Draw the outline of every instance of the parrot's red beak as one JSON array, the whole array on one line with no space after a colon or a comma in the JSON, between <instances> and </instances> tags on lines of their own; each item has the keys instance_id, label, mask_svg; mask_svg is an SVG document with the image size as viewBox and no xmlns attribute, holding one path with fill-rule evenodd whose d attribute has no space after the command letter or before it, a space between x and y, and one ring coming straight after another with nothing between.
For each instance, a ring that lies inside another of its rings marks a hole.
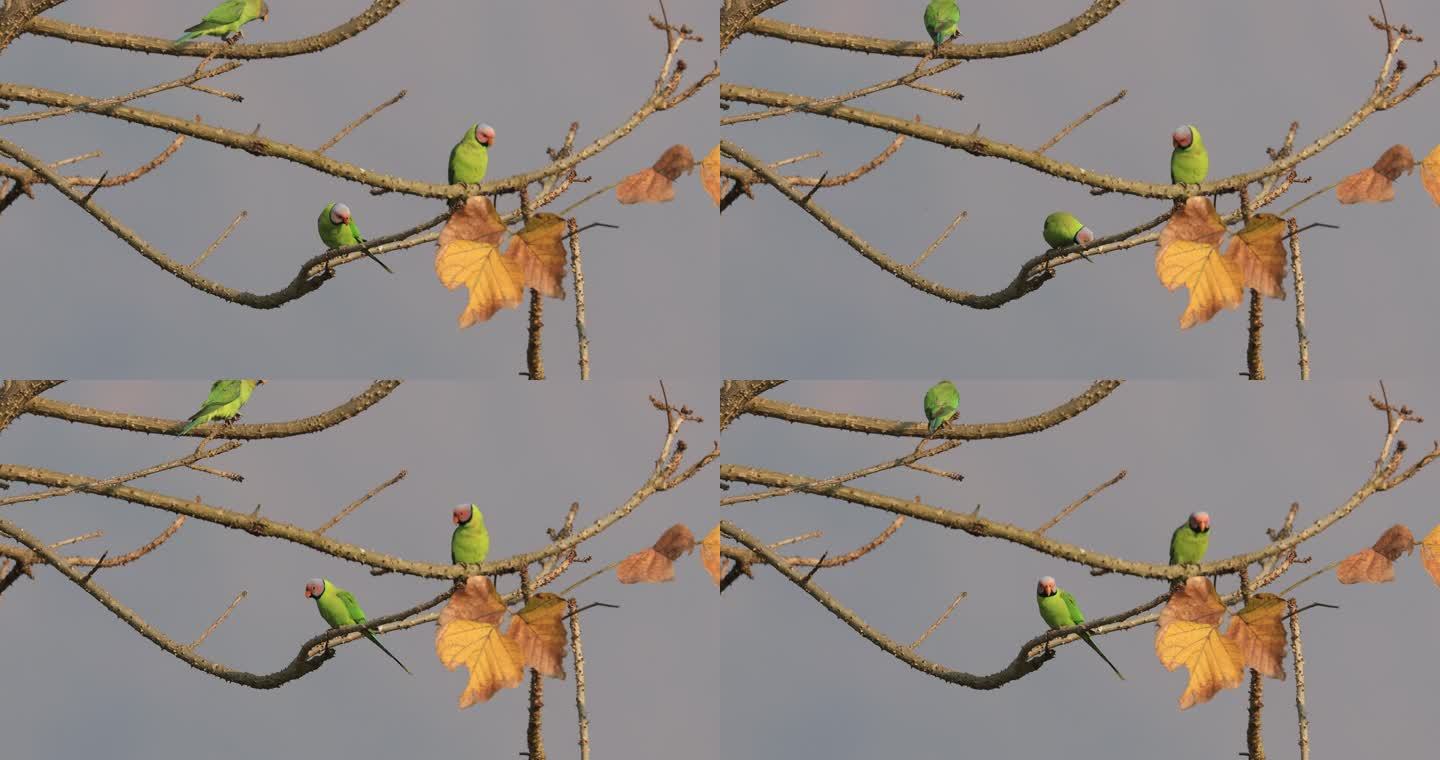
<instances>
[{"instance_id":1,"label":"parrot's red beak","mask_svg":"<svg viewBox=\"0 0 1440 760\"><path fill-rule=\"evenodd\" d=\"M306 598L311 598L311 592L308 586L305 590L304 594Z\"/></svg>"}]
</instances>

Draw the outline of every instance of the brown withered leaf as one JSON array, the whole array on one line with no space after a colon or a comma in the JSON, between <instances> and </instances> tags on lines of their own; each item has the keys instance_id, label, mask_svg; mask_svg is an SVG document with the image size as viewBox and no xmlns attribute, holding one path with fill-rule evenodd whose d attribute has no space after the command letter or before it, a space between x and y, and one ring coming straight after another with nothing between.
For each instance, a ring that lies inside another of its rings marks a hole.
<instances>
[{"instance_id":1,"label":"brown withered leaf","mask_svg":"<svg viewBox=\"0 0 1440 760\"><path fill-rule=\"evenodd\" d=\"M721 165L719 143L701 160L699 177L706 192L711 197L714 204L718 206L722 199L722 190L720 166Z\"/></svg>"},{"instance_id":2,"label":"brown withered leaf","mask_svg":"<svg viewBox=\"0 0 1440 760\"><path fill-rule=\"evenodd\" d=\"M1287 610L1286 600L1272 594L1261 593L1253 595L1250 602L1231 618L1227 636L1235 640L1243 654L1245 666L1256 670L1266 676L1283 680L1287 677L1282 666L1286 650L1285 628L1281 620Z\"/></svg>"},{"instance_id":3,"label":"brown withered leaf","mask_svg":"<svg viewBox=\"0 0 1440 760\"><path fill-rule=\"evenodd\" d=\"M722 580L719 524L717 523L706 535L701 542L700 558L703 566L715 585L719 586Z\"/></svg>"},{"instance_id":4,"label":"brown withered leaf","mask_svg":"<svg viewBox=\"0 0 1440 760\"><path fill-rule=\"evenodd\" d=\"M1342 584L1390 582L1394 580L1394 561L1403 553L1413 550L1414 543L1413 534L1406 526L1397 524L1386 531L1371 548L1364 549L1344 559L1336 568L1337 580Z\"/></svg>"},{"instance_id":5,"label":"brown withered leaf","mask_svg":"<svg viewBox=\"0 0 1440 760\"><path fill-rule=\"evenodd\" d=\"M687 526L677 523L666 530L655 543L652 548L662 555L673 561L679 558L682 554L692 551L696 543L693 534Z\"/></svg>"},{"instance_id":6,"label":"brown withered leaf","mask_svg":"<svg viewBox=\"0 0 1440 760\"><path fill-rule=\"evenodd\" d=\"M1238 265L1242 278L1242 286L1252 288L1268 297L1282 299L1286 297L1283 285L1287 267L1287 255L1281 240L1288 229L1283 219L1271 214L1258 214L1253 216L1249 224L1232 237L1228 253Z\"/></svg>"},{"instance_id":7,"label":"brown withered leaf","mask_svg":"<svg viewBox=\"0 0 1440 760\"><path fill-rule=\"evenodd\" d=\"M465 586L453 593L450 600L441 611L437 625L442 627L452 620L461 619L498 625L506 610L506 606L488 578L483 576L472 576L467 578Z\"/></svg>"},{"instance_id":8,"label":"brown withered leaf","mask_svg":"<svg viewBox=\"0 0 1440 760\"><path fill-rule=\"evenodd\" d=\"M466 240L482 242L498 247L506 227L500 216L488 199L483 196L474 196L467 199L464 205L455 210L441 231L438 241L439 247L443 249L447 244L455 240Z\"/></svg>"},{"instance_id":9,"label":"brown withered leaf","mask_svg":"<svg viewBox=\"0 0 1440 760\"><path fill-rule=\"evenodd\" d=\"M1372 167L1375 171L1393 182L1403 173L1407 174L1412 172L1415 164L1412 152L1404 145L1396 144L1385 151Z\"/></svg>"},{"instance_id":10,"label":"brown withered leaf","mask_svg":"<svg viewBox=\"0 0 1440 760\"><path fill-rule=\"evenodd\" d=\"M1437 145L1420 163L1422 184L1429 194L1436 205L1440 205L1440 145Z\"/></svg>"},{"instance_id":11,"label":"brown withered leaf","mask_svg":"<svg viewBox=\"0 0 1440 760\"><path fill-rule=\"evenodd\" d=\"M1412 172L1415 164L1413 154L1406 146L1397 144L1386 150L1370 168L1359 171L1343 179L1336 187L1336 199L1343 204L1386 202L1395 198L1394 182L1401 174Z\"/></svg>"},{"instance_id":12,"label":"brown withered leaf","mask_svg":"<svg viewBox=\"0 0 1440 760\"><path fill-rule=\"evenodd\" d=\"M652 168L647 168L625 178L616 188L616 200L622 204L632 204L646 202L664 202L672 200L675 194L673 181L660 174Z\"/></svg>"},{"instance_id":13,"label":"brown withered leaf","mask_svg":"<svg viewBox=\"0 0 1440 760\"><path fill-rule=\"evenodd\" d=\"M563 666L567 639L565 627L561 620L567 611L566 600L553 593L541 592L533 595L530 601L512 617L507 635L516 641L524 655L524 664L549 677L564 679L566 675Z\"/></svg>"},{"instance_id":14,"label":"brown withered leaf","mask_svg":"<svg viewBox=\"0 0 1440 760\"><path fill-rule=\"evenodd\" d=\"M1207 578L1194 576L1174 591L1159 619L1155 643L1157 657L1165 668L1172 671L1183 664L1189 672L1189 680L1178 704L1181 710L1208 701L1222 689L1238 687L1243 681L1245 658L1241 646L1235 639L1220 634L1219 625L1226 609Z\"/></svg>"},{"instance_id":15,"label":"brown withered leaf","mask_svg":"<svg viewBox=\"0 0 1440 760\"><path fill-rule=\"evenodd\" d=\"M1440 587L1440 523L1425 536L1421 544L1421 555L1422 563L1436 585Z\"/></svg>"},{"instance_id":16,"label":"brown withered leaf","mask_svg":"<svg viewBox=\"0 0 1440 760\"><path fill-rule=\"evenodd\" d=\"M1192 197L1174 213L1159 237L1159 248L1156 258L1156 274L1163 286L1172 291L1183 284L1189 291L1189 302L1180 319L1181 330L1209 321L1221 308L1236 308L1243 301L1243 274L1234 256L1223 256L1218 248L1226 228L1207 197Z\"/></svg>"},{"instance_id":17,"label":"brown withered leaf","mask_svg":"<svg viewBox=\"0 0 1440 760\"><path fill-rule=\"evenodd\" d=\"M674 579L674 561L652 548L648 548L629 556L620 562L616 569L617 580L622 584L668 582Z\"/></svg>"},{"instance_id":18,"label":"brown withered leaf","mask_svg":"<svg viewBox=\"0 0 1440 760\"><path fill-rule=\"evenodd\" d=\"M657 173L673 182L683 173L689 173L695 165L693 155L687 146L680 144L676 144L667 149L653 165L652 167Z\"/></svg>"},{"instance_id":19,"label":"brown withered leaf","mask_svg":"<svg viewBox=\"0 0 1440 760\"><path fill-rule=\"evenodd\" d=\"M567 224L564 218L550 213L536 213L516 235L512 236L507 253L517 261L523 274L523 286L533 288L545 296L564 299L566 295L562 285L566 270L566 253L562 240L567 230Z\"/></svg>"}]
</instances>

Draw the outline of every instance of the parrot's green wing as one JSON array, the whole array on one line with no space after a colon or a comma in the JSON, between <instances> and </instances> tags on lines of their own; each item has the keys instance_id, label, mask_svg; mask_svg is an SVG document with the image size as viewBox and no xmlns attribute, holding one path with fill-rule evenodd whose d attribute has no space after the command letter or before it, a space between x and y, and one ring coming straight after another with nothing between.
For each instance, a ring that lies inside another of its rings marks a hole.
<instances>
[{"instance_id":1,"label":"parrot's green wing","mask_svg":"<svg viewBox=\"0 0 1440 760\"><path fill-rule=\"evenodd\" d=\"M956 0L931 0L925 10L924 21L927 32L937 46L954 36L957 32L960 13Z\"/></svg>"},{"instance_id":2,"label":"parrot's green wing","mask_svg":"<svg viewBox=\"0 0 1440 760\"><path fill-rule=\"evenodd\" d=\"M208 22L218 25L230 24L239 20L244 13L246 4L245 0L227 0L211 10L202 20L202 23L185 31L192 31Z\"/></svg>"},{"instance_id":3,"label":"parrot's green wing","mask_svg":"<svg viewBox=\"0 0 1440 760\"><path fill-rule=\"evenodd\" d=\"M1044 222L1043 231L1043 237L1052 249L1072 245L1075 241L1075 237L1084 226L1074 215L1067 212L1057 211L1047 216Z\"/></svg>"},{"instance_id":4,"label":"parrot's green wing","mask_svg":"<svg viewBox=\"0 0 1440 760\"><path fill-rule=\"evenodd\" d=\"M350 234L352 235L356 242L362 244L366 242L359 232L357 227L352 217L347 224Z\"/></svg>"},{"instance_id":5,"label":"parrot's green wing","mask_svg":"<svg viewBox=\"0 0 1440 760\"><path fill-rule=\"evenodd\" d=\"M454 146L449 157L448 178L450 184L460 183L477 184L482 183L488 167L488 149L475 138L475 130L479 127L478 123L471 126L464 137Z\"/></svg>"},{"instance_id":6,"label":"parrot's green wing","mask_svg":"<svg viewBox=\"0 0 1440 760\"><path fill-rule=\"evenodd\" d=\"M1170 547L1170 564L1200 564L1208 547L1208 533L1200 533L1191 529L1188 521L1176 529L1172 535Z\"/></svg>"},{"instance_id":7,"label":"parrot's green wing","mask_svg":"<svg viewBox=\"0 0 1440 760\"><path fill-rule=\"evenodd\" d=\"M452 534L452 543L451 547L452 561L458 564L482 564L489 553L490 539L488 531L483 522L483 518L477 511L468 523L457 527Z\"/></svg>"},{"instance_id":8,"label":"parrot's green wing","mask_svg":"<svg viewBox=\"0 0 1440 760\"><path fill-rule=\"evenodd\" d=\"M195 427L213 418L215 414L227 405L241 399L244 387L240 379L223 379L213 382L210 392L201 408L193 415L187 421L177 432L181 434L187 433Z\"/></svg>"},{"instance_id":9,"label":"parrot's green wing","mask_svg":"<svg viewBox=\"0 0 1440 760\"><path fill-rule=\"evenodd\" d=\"M1072 625L1078 625L1084 623L1084 617L1073 595L1064 590L1060 590L1058 594L1064 602L1070 614Z\"/></svg>"},{"instance_id":10,"label":"parrot's green wing","mask_svg":"<svg viewBox=\"0 0 1440 760\"><path fill-rule=\"evenodd\" d=\"M958 389L949 380L943 380L927 390L924 399L924 410L929 426L929 431L933 432L942 424L957 412L959 398Z\"/></svg>"},{"instance_id":11,"label":"parrot's green wing","mask_svg":"<svg viewBox=\"0 0 1440 760\"><path fill-rule=\"evenodd\" d=\"M353 623L362 624L366 621L365 613L351 592L336 587L336 596L342 602L353 621Z\"/></svg>"}]
</instances>

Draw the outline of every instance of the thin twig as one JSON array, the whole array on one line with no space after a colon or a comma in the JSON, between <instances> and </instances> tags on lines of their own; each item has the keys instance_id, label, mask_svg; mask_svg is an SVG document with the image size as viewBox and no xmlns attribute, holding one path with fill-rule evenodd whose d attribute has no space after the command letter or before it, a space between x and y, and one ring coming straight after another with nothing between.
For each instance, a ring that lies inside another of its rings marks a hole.
<instances>
[{"instance_id":1,"label":"thin twig","mask_svg":"<svg viewBox=\"0 0 1440 760\"><path fill-rule=\"evenodd\" d=\"M1301 638L1300 624L1298 615L1294 614L1297 610L1297 601L1289 598L1288 605L1290 612L1290 634L1293 657L1296 691L1296 703L1298 727L1299 760L1309 760L1309 752L1308 715L1305 698L1305 681L1303 648Z\"/></svg>"},{"instance_id":2,"label":"thin twig","mask_svg":"<svg viewBox=\"0 0 1440 760\"><path fill-rule=\"evenodd\" d=\"M768 547L772 549L779 548L808 540L811 540L823 537L823 531L817 530L794 536L769 544Z\"/></svg>"},{"instance_id":3,"label":"thin twig","mask_svg":"<svg viewBox=\"0 0 1440 760\"><path fill-rule=\"evenodd\" d=\"M1127 90L1122 89L1118 94L1097 106L1070 123L1048 141L1036 149L1036 154L1043 154L1075 129L1096 115L1102 110L1118 102L1127 95Z\"/></svg>"},{"instance_id":4,"label":"thin twig","mask_svg":"<svg viewBox=\"0 0 1440 760\"><path fill-rule=\"evenodd\" d=\"M571 255L571 265L574 282L576 315L575 320L577 334L579 374L581 380L588 380L590 375L589 342L586 324L584 280L582 264L582 255L578 233L577 221L571 217L567 222Z\"/></svg>"},{"instance_id":5,"label":"thin twig","mask_svg":"<svg viewBox=\"0 0 1440 760\"><path fill-rule=\"evenodd\" d=\"M1309 344L1306 322L1305 294L1301 252L1296 220L1292 217L1288 222L1290 238L1290 256L1294 282L1296 316L1295 323L1297 332L1298 360L1301 380L1308 380L1310 375Z\"/></svg>"},{"instance_id":6,"label":"thin twig","mask_svg":"<svg viewBox=\"0 0 1440 760\"><path fill-rule=\"evenodd\" d=\"M908 647L912 650L916 648L928 638L952 613L957 608L958 604L968 596L968 592L962 591L938 618Z\"/></svg>"},{"instance_id":7,"label":"thin twig","mask_svg":"<svg viewBox=\"0 0 1440 760\"><path fill-rule=\"evenodd\" d=\"M401 470L395 475L373 488L362 497L341 510L315 531L317 535L322 534L342 520L380 492L405 478L409 473L405 470Z\"/></svg>"},{"instance_id":8,"label":"thin twig","mask_svg":"<svg viewBox=\"0 0 1440 760\"><path fill-rule=\"evenodd\" d=\"M64 115L78 111L91 111L127 102L170 89L191 85L197 81L227 73L241 66L240 62L230 61L211 71L197 71L185 77L149 87L120 96L87 102L83 104L27 113L0 119L0 126L33 121Z\"/></svg>"},{"instance_id":9,"label":"thin twig","mask_svg":"<svg viewBox=\"0 0 1440 760\"><path fill-rule=\"evenodd\" d=\"M1036 535L1042 535L1101 491L1125 478L1129 472L1121 470L1117 475L1093 489L1078 500L1069 505L1036 530Z\"/></svg>"},{"instance_id":10,"label":"thin twig","mask_svg":"<svg viewBox=\"0 0 1440 760\"><path fill-rule=\"evenodd\" d=\"M937 249L954 230L968 215L967 211L961 210L952 221L936 240L915 259L908 267L912 270L917 267Z\"/></svg>"},{"instance_id":11,"label":"thin twig","mask_svg":"<svg viewBox=\"0 0 1440 760\"><path fill-rule=\"evenodd\" d=\"M96 530L91 532L69 538L50 544L48 548L54 549L93 539L98 538L104 535L103 530Z\"/></svg>"},{"instance_id":12,"label":"thin twig","mask_svg":"<svg viewBox=\"0 0 1440 760\"><path fill-rule=\"evenodd\" d=\"M242 590L234 599L222 614L196 639L188 645L188 649L193 650L205 641L225 620L237 606L239 602L245 598L249 592Z\"/></svg>"},{"instance_id":13,"label":"thin twig","mask_svg":"<svg viewBox=\"0 0 1440 760\"><path fill-rule=\"evenodd\" d=\"M585 683L584 658L577 604L575 599L568 599L571 639L576 680L576 700L580 754L580 760L588 760L590 747L588 730L589 722L585 694Z\"/></svg>"},{"instance_id":14,"label":"thin twig","mask_svg":"<svg viewBox=\"0 0 1440 760\"><path fill-rule=\"evenodd\" d=\"M229 236L242 220L248 216L247 210L242 210L234 219L210 245L194 260L186 268L193 271L200 264Z\"/></svg>"},{"instance_id":15,"label":"thin twig","mask_svg":"<svg viewBox=\"0 0 1440 760\"><path fill-rule=\"evenodd\" d=\"M406 96L407 91L402 89L399 93L364 114L349 124L317 149L316 152L322 154L332 147L354 130L384 109L398 102Z\"/></svg>"},{"instance_id":16,"label":"thin twig","mask_svg":"<svg viewBox=\"0 0 1440 760\"><path fill-rule=\"evenodd\" d=\"M67 487L9 497L0 500L0 508L14 504L64 496L80 491L98 492L110 487L174 468L187 466L198 460L212 457L228 452L243 444L239 441L228 441L215 449L203 452L198 451L187 456L145 469L103 480Z\"/></svg>"}]
</instances>

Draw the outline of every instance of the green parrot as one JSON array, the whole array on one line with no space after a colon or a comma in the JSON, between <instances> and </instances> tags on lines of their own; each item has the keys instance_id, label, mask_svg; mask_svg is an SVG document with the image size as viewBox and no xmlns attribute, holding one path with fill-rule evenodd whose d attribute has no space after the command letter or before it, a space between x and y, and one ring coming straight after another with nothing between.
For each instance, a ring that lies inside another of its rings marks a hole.
<instances>
[{"instance_id":1,"label":"green parrot","mask_svg":"<svg viewBox=\"0 0 1440 760\"><path fill-rule=\"evenodd\" d=\"M214 420L226 420L238 417L240 409L247 403L255 387L265 382L264 380L240 379L222 379L214 382L203 406L177 430L177 434L185 434L201 424Z\"/></svg>"},{"instance_id":2,"label":"green parrot","mask_svg":"<svg viewBox=\"0 0 1440 760\"><path fill-rule=\"evenodd\" d=\"M1043 229L1043 236L1046 242L1052 249L1064 247L1074 244L1085 245L1090 243L1095 236L1092 230L1086 226L1072 214L1062 211L1056 211L1045 218ZM1082 252L1081 257L1089 261L1089 257Z\"/></svg>"},{"instance_id":3,"label":"green parrot","mask_svg":"<svg viewBox=\"0 0 1440 760\"><path fill-rule=\"evenodd\" d=\"M1039 579L1037 586L1037 599L1040 615L1051 628L1054 629L1083 624L1084 617L1073 596L1068 592L1058 588L1054 577L1046 576ZM1077 633L1112 669L1121 680L1126 679L1094 643L1088 632L1082 630Z\"/></svg>"},{"instance_id":4,"label":"green parrot","mask_svg":"<svg viewBox=\"0 0 1440 760\"><path fill-rule=\"evenodd\" d=\"M958 25L960 14L956 0L930 0L925 10L924 17L925 28L937 47L959 34Z\"/></svg>"},{"instance_id":5,"label":"green parrot","mask_svg":"<svg viewBox=\"0 0 1440 760\"><path fill-rule=\"evenodd\" d=\"M328 579L313 578L306 582L305 592L306 598L314 598L320 615L332 628L366 623L365 613L351 593L331 583ZM413 675L400 660L381 644L368 628L361 631L368 639L383 651L407 673Z\"/></svg>"},{"instance_id":6,"label":"green parrot","mask_svg":"<svg viewBox=\"0 0 1440 760\"><path fill-rule=\"evenodd\" d=\"M173 45L180 45L198 36L205 35L226 38L233 34L238 38L243 34L241 27L257 18L263 21L268 20L268 6L264 0L226 0L209 12L199 23L186 29L185 34L175 40Z\"/></svg>"},{"instance_id":7,"label":"green parrot","mask_svg":"<svg viewBox=\"0 0 1440 760\"><path fill-rule=\"evenodd\" d=\"M1173 132L1172 137L1173 148L1171 160L1171 175L1173 183L1200 184L1206 179L1209 165L1208 154L1198 129L1191 125L1182 125Z\"/></svg>"},{"instance_id":8,"label":"green parrot","mask_svg":"<svg viewBox=\"0 0 1440 760\"><path fill-rule=\"evenodd\" d=\"M490 538L484 522L483 513L473 504L455 506L452 512L452 521L456 526L452 534L451 547L452 562L458 564L481 564L488 554Z\"/></svg>"},{"instance_id":9,"label":"green parrot","mask_svg":"<svg viewBox=\"0 0 1440 760\"><path fill-rule=\"evenodd\" d=\"M955 385L949 380L942 380L927 390L924 399L924 412L929 424L929 432L934 433L939 427L956 414L958 410L959 394Z\"/></svg>"},{"instance_id":10,"label":"green parrot","mask_svg":"<svg viewBox=\"0 0 1440 760\"><path fill-rule=\"evenodd\" d=\"M317 221L320 238L328 248L333 249L366 242L359 232L348 206L342 203L331 203L324 208ZM366 255L388 272L394 274L392 270L372 253L365 250Z\"/></svg>"},{"instance_id":11,"label":"green parrot","mask_svg":"<svg viewBox=\"0 0 1440 760\"><path fill-rule=\"evenodd\" d=\"M473 125L450 152L448 173L449 183L479 184L483 181L488 165L488 150L493 144L496 134L494 128L487 124L482 123Z\"/></svg>"},{"instance_id":12,"label":"green parrot","mask_svg":"<svg viewBox=\"0 0 1440 760\"><path fill-rule=\"evenodd\" d=\"M1207 550L1210 526L1210 518L1207 512L1198 511L1191 514L1186 522L1174 530L1170 545L1170 564L1188 565L1201 563Z\"/></svg>"}]
</instances>

